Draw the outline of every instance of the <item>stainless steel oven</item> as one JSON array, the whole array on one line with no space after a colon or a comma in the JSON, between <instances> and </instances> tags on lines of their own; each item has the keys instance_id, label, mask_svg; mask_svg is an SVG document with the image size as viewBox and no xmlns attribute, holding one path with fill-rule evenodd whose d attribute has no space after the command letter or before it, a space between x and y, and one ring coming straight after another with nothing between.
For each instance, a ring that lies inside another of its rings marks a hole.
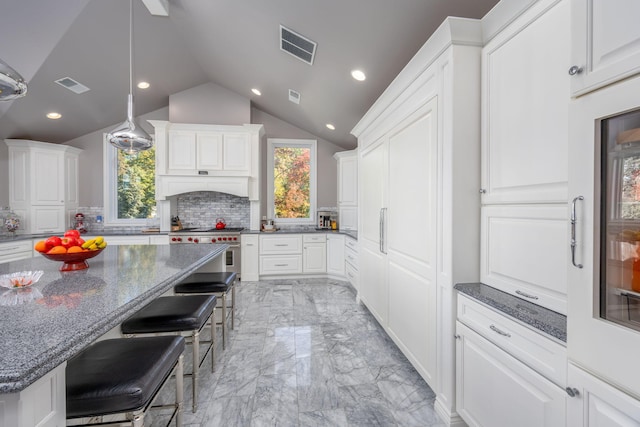
<instances>
[{"instance_id":1,"label":"stainless steel oven","mask_svg":"<svg viewBox=\"0 0 640 427\"><path fill-rule=\"evenodd\" d=\"M225 253L225 257L226 271L235 272L240 278L241 269L240 232L244 229L240 228L233 228L217 229L185 229L169 233L170 241L171 244L209 244L220 243L227 244L229 247Z\"/></svg>"}]
</instances>

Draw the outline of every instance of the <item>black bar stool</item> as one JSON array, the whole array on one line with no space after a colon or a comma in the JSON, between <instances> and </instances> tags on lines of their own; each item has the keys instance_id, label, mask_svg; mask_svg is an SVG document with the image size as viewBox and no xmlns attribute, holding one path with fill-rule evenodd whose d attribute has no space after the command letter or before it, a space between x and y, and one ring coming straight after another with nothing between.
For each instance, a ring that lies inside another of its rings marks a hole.
<instances>
[{"instance_id":1,"label":"black bar stool","mask_svg":"<svg viewBox=\"0 0 640 427\"><path fill-rule=\"evenodd\" d=\"M214 316L217 300L215 296L209 295L192 295L188 296L172 296L160 297L148 304L126 320L121 325L121 331L126 336L137 336L147 334L177 334L188 338L187 344L192 344L193 359L192 372L183 375L192 377L193 412L196 412L198 399L199 368L210 351L212 359L211 370L214 371L215 365L215 327ZM200 332L211 321L211 341L200 341ZM204 354L200 359L200 343L209 343Z\"/></svg>"},{"instance_id":2,"label":"black bar stool","mask_svg":"<svg viewBox=\"0 0 640 427\"><path fill-rule=\"evenodd\" d=\"M213 273L195 273L173 288L176 294L213 294L220 298L221 302L222 316L223 349L226 349L226 344L228 332L227 329L227 309L230 308L231 328L234 329L235 319L235 288L237 276L236 272L217 272ZM228 307L227 297L231 292L231 306Z\"/></svg>"},{"instance_id":3,"label":"black bar stool","mask_svg":"<svg viewBox=\"0 0 640 427\"><path fill-rule=\"evenodd\" d=\"M68 425L81 425L85 426L103 424L103 417L107 415L115 422L109 425L130 425L134 427L143 427L148 409L174 407L169 423L175 418L177 427L182 426L183 382L183 352L185 348L184 337L168 336L135 339L112 339L100 341L90 346L69 360L66 367L66 416L69 421ZM158 392L174 371L176 380L176 400L174 405L152 406ZM115 420L123 420L116 424Z\"/></svg>"}]
</instances>

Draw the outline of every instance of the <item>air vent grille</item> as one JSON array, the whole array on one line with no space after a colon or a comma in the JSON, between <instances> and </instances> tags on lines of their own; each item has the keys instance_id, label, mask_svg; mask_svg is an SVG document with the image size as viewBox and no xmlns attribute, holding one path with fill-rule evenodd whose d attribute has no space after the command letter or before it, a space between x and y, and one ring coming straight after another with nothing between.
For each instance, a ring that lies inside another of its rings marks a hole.
<instances>
[{"instance_id":1,"label":"air vent grille","mask_svg":"<svg viewBox=\"0 0 640 427\"><path fill-rule=\"evenodd\" d=\"M80 94L90 90L89 88L69 77L65 77L54 81L58 84L68 89L77 94Z\"/></svg>"},{"instance_id":2,"label":"air vent grille","mask_svg":"<svg viewBox=\"0 0 640 427\"><path fill-rule=\"evenodd\" d=\"M314 60L317 44L305 37L281 25L280 28L280 46L281 50L286 52L306 63L312 65Z\"/></svg>"},{"instance_id":3,"label":"air vent grille","mask_svg":"<svg viewBox=\"0 0 640 427\"><path fill-rule=\"evenodd\" d=\"M289 100L294 103L297 104L301 103L300 102L300 97L301 97L300 93L292 89L289 89Z\"/></svg>"}]
</instances>

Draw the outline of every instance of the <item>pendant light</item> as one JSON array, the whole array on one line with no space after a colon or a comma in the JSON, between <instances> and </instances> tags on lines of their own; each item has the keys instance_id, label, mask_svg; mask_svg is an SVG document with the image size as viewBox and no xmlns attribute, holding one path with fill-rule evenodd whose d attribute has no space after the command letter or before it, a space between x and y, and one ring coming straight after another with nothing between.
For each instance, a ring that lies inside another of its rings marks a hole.
<instances>
[{"instance_id":1,"label":"pendant light","mask_svg":"<svg viewBox=\"0 0 640 427\"><path fill-rule=\"evenodd\" d=\"M1 60L0 61L0 100L7 101L19 98L25 95L27 91L27 87L26 83L20 74L18 73L12 68Z\"/></svg>"},{"instance_id":2,"label":"pendant light","mask_svg":"<svg viewBox=\"0 0 640 427\"><path fill-rule=\"evenodd\" d=\"M109 133L106 137L112 145L119 149L124 150L127 154L132 154L149 149L153 144L152 138L140 127L134 122L133 95L133 0L130 0L130 18L129 57L129 88L128 103L127 118L124 122Z\"/></svg>"}]
</instances>

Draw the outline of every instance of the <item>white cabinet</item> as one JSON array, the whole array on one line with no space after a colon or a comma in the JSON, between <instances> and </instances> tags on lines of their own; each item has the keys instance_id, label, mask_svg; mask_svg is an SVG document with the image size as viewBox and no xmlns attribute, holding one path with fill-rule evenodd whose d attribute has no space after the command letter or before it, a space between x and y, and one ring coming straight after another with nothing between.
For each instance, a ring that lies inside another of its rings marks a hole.
<instances>
[{"instance_id":1,"label":"white cabinet","mask_svg":"<svg viewBox=\"0 0 640 427\"><path fill-rule=\"evenodd\" d=\"M150 236L144 235L119 235L115 236L109 235L104 237L105 242L106 241L108 245L114 246L121 245L150 245ZM97 235L84 235L81 237L85 240L88 240L97 237Z\"/></svg>"},{"instance_id":2,"label":"white cabinet","mask_svg":"<svg viewBox=\"0 0 640 427\"><path fill-rule=\"evenodd\" d=\"M455 316L453 289L454 283L479 280L479 230L480 122L480 50L482 29L479 21L447 18L351 132L358 137L358 184L359 204L358 239L358 295L435 393L437 413L449 424L455 422L455 376L454 347Z\"/></svg>"},{"instance_id":3,"label":"white cabinet","mask_svg":"<svg viewBox=\"0 0 640 427\"><path fill-rule=\"evenodd\" d=\"M301 274L303 271L302 256L302 246L303 242L302 235L298 234L281 234L279 235L259 236L259 271L260 275L278 275Z\"/></svg>"},{"instance_id":4,"label":"white cabinet","mask_svg":"<svg viewBox=\"0 0 640 427\"><path fill-rule=\"evenodd\" d=\"M327 249L326 234L303 234L303 273L308 274L323 274L327 272Z\"/></svg>"},{"instance_id":5,"label":"white cabinet","mask_svg":"<svg viewBox=\"0 0 640 427\"><path fill-rule=\"evenodd\" d=\"M328 275L332 276L345 277L345 236L338 234L334 235L330 234L326 236L326 261L327 259L326 271Z\"/></svg>"},{"instance_id":6,"label":"white cabinet","mask_svg":"<svg viewBox=\"0 0 640 427\"><path fill-rule=\"evenodd\" d=\"M260 125L232 126L223 126L199 124L188 124L170 123L163 121L150 121L156 129L157 155L157 174L165 175L191 176L195 175L210 176L249 176L254 175L253 156L258 154L259 145L255 144L254 135L256 130L252 126L262 126Z\"/></svg>"},{"instance_id":7,"label":"white cabinet","mask_svg":"<svg viewBox=\"0 0 640 427\"><path fill-rule=\"evenodd\" d=\"M566 313L567 274L568 257L567 244L567 220L569 213L566 204L556 205L503 205L483 206L481 212L481 282L529 301L561 313Z\"/></svg>"},{"instance_id":8,"label":"white cabinet","mask_svg":"<svg viewBox=\"0 0 640 427\"><path fill-rule=\"evenodd\" d=\"M15 261L32 257L34 253L32 248L34 243L30 240L20 240L16 241L0 243L0 263Z\"/></svg>"},{"instance_id":9,"label":"white cabinet","mask_svg":"<svg viewBox=\"0 0 640 427\"><path fill-rule=\"evenodd\" d=\"M259 236L256 234L241 234L241 277L243 281L255 281L259 280Z\"/></svg>"},{"instance_id":10,"label":"white cabinet","mask_svg":"<svg viewBox=\"0 0 640 427\"><path fill-rule=\"evenodd\" d=\"M334 153L334 157L337 161L338 177L337 175L338 187L337 191L338 199L339 223L339 229L350 230L357 230L358 193L357 192L358 185L357 150Z\"/></svg>"},{"instance_id":11,"label":"white cabinet","mask_svg":"<svg viewBox=\"0 0 640 427\"><path fill-rule=\"evenodd\" d=\"M637 19L640 14L640 3L636 0L572 0L572 53L570 66L575 66L576 73L571 76L571 91L575 97L631 76L640 72L640 28L637 24Z\"/></svg>"},{"instance_id":12,"label":"white cabinet","mask_svg":"<svg viewBox=\"0 0 640 427\"><path fill-rule=\"evenodd\" d=\"M566 418L565 400L567 395L564 390L543 377L458 321L457 326L457 411L470 427L555 427L565 425Z\"/></svg>"},{"instance_id":13,"label":"white cabinet","mask_svg":"<svg viewBox=\"0 0 640 427\"><path fill-rule=\"evenodd\" d=\"M458 412L469 426L503 427L515 426L552 427L565 425L565 400L568 396L564 390L567 380L566 348L557 342L501 313L459 293L457 306L458 320L456 327L457 405Z\"/></svg>"},{"instance_id":14,"label":"white cabinet","mask_svg":"<svg viewBox=\"0 0 640 427\"><path fill-rule=\"evenodd\" d=\"M358 251L358 243L356 239L352 237L349 236L345 237L344 257L344 261L345 275L347 279L357 291L359 288L359 267L358 258L359 260Z\"/></svg>"},{"instance_id":15,"label":"white cabinet","mask_svg":"<svg viewBox=\"0 0 640 427\"><path fill-rule=\"evenodd\" d=\"M13 427L58 427L66 425L65 374L66 361L57 366L20 392L0 395L0 406L2 410L0 414L0 426Z\"/></svg>"},{"instance_id":16,"label":"white cabinet","mask_svg":"<svg viewBox=\"0 0 640 427\"><path fill-rule=\"evenodd\" d=\"M82 150L65 145L23 140L13 140L7 139L6 143L9 148L9 202L13 210L23 218L23 229L26 234L57 233L64 232L67 227L67 220L78 206L78 156Z\"/></svg>"},{"instance_id":17,"label":"white cabinet","mask_svg":"<svg viewBox=\"0 0 640 427\"><path fill-rule=\"evenodd\" d=\"M485 45L482 52L482 164L481 184L483 204L504 203L566 203L568 174L568 118L570 77L567 72L570 52L570 9L569 0L540 0Z\"/></svg>"},{"instance_id":18,"label":"white cabinet","mask_svg":"<svg viewBox=\"0 0 640 427\"><path fill-rule=\"evenodd\" d=\"M622 220L618 217L606 215L601 223L601 215L605 215L604 203L614 207L623 203L611 191L607 200L599 201L604 182L622 182L624 168L620 167L615 174L601 180L600 166L603 157L609 155L606 133L600 131L606 124L602 119L640 108L640 77L634 77L575 99L572 103L571 113L569 202L578 196L583 198L575 201L576 209L575 237L576 241L574 261L579 268L568 262L567 324L569 340L568 351L570 361L596 375L640 398L640 370L634 368L640 353L640 338L638 331L602 317L606 314L605 309L624 313L625 317L635 323L634 312L624 312L627 301L617 302L608 286L616 281L611 268L606 270L610 281L600 279L604 273L600 259L601 254L607 259L606 264L620 262L610 249L615 247L621 256L626 245L612 240L604 231L610 223L626 228L628 222L635 230L638 220ZM569 239L564 246L571 257ZM634 255L625 262L632 263ZM618 280L625 276L619 275ZM610 160L610 164L617 165Z\"/></svg>"},{"instance_id":19,"label":"white cabinet","mask_svg":"<svg viewBox=\"0 0 640 427\"><path fill-rule=\"evenodd\" d=\"M569 375L568 388L574 396L567 398L567 427L640 427L640 401L637 400L595 377L576 366L570 363L568 370Z\"/></svg>"},{"instance_id":20,"label":"white cabinet","mask_svg":"<svg viewBox=\"0 0 640 427\"><path fill-rule=\"evenodd\" d=\"M168 235L150 235L149 238L149 244L152 245L166 245L170 244L169 237Z\"/></svg>"}]
</instances>

